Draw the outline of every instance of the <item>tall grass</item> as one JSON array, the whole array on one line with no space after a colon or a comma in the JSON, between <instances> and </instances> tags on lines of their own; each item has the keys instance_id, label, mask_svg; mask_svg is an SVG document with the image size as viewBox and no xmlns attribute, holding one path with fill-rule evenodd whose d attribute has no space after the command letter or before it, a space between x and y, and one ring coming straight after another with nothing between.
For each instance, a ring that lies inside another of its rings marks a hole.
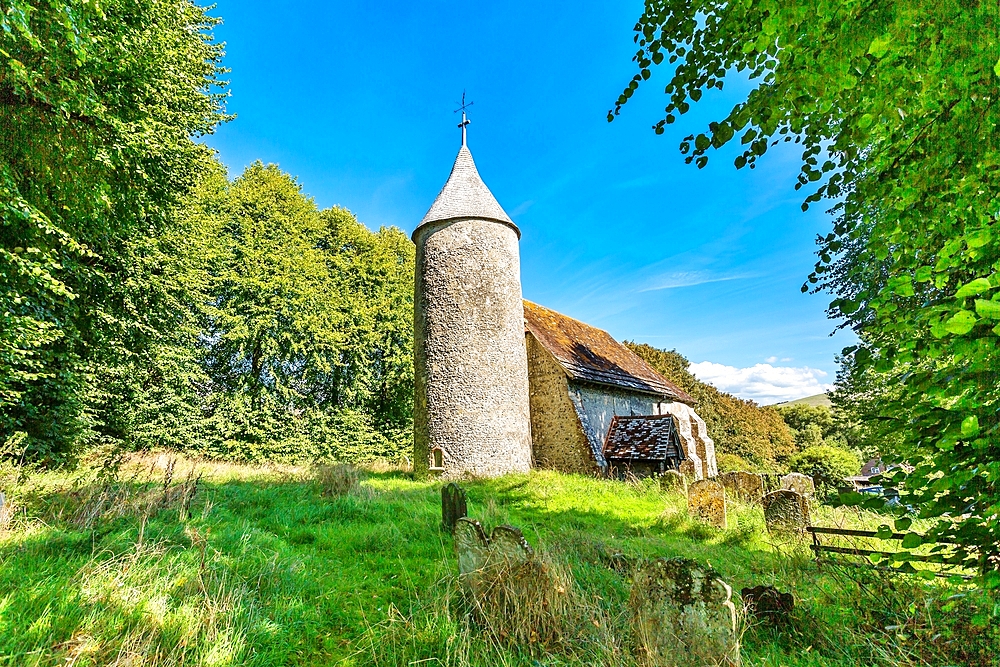
<instances>
[{"instance_id":1,"label":"tall grass","mask_svg":"<svg viewBox=\"0 0 1000 667\"><path fill-rule=\"evenodd\" d=\"M491 627L497 616L477 614L460 592L451 536L440 531L440 484L413 480L404 471L386 468L332 474L294 466L238 466L162 456L132 457L110 466L97 459L75 472L0 471L0 484L13 511L0 529L0 666L193 665L631 665L636 664L627 611L632 567L644 558L685 556L713 566L736 591L745 586L771 583L797 596L790 624L778 629L750 622L742 644L745 665L994 665L999 651L1000 606L970 587L852 568L815 568L805 541L773 538L766 533L759 508L733 503L729 530L719 531L689 519L682 494L664 493L651 482L624 483L542 471L467 484L470 515L490 526L506 523L520 527L567 592L573 612L556 639L519 628ZM872 528L885 521L879 516L820 507L814 518L817 524Z\"/></svg>"}]
</instances>

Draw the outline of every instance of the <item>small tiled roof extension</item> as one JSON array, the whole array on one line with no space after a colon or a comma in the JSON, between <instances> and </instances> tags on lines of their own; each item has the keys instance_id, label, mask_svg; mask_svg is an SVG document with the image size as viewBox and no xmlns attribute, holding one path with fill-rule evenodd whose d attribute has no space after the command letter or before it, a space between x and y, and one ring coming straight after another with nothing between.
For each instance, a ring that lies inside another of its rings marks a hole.
<instances>
[{"instance_id":1,"label":"small tiled roof extension","mask_svg":"<svg viewBox=\"0 0 1000 667\"><path fill-rule=\"evenodd\" d=\"M673 415L653 416L615 416L612 420L606 439L603 452L607 460L662 461L669 459L683 460L684 456Z\"/></svg>"}]
</instances>

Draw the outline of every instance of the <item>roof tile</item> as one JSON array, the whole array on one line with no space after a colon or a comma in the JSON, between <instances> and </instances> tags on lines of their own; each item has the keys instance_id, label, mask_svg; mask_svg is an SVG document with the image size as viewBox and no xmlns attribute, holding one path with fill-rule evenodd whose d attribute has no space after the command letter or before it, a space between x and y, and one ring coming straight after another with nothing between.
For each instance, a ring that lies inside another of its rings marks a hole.
<instances>
[{"instance_id":1,"label":"roof tile","mask_svg":"<svg viewBox=\"0 0 1000 667\"><path fill-rule=\"evenodd\" d=\"M525 300L524 307L526 328L560 363L572 379L659 395L690 404L695 400L679 387L662 376L637 355L612 337L606 332L554 311Z\"/></svg>"}]
</instances>

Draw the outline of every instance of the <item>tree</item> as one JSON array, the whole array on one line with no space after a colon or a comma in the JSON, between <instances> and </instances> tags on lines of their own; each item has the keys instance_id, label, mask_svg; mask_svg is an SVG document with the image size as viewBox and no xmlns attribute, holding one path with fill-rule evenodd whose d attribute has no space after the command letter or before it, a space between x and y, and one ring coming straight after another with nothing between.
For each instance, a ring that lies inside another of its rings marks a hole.
<instances>
[{"instance_id":1,"label":"tree","mask_svg":"<svg viewBox=\"0 0 1000 667\"><path fill-rule=\"evenodd\" d=\"M837 492L845 485L844 478L859 474L861 462L858 456L852 452L832 446L820 444L808 447L790 457L788 463L789 469L812 477L816 485L818 494L823 498L828 500L836 497Z\"/></svg>"},{"instance_id":2,"label":"tree","mask_svg":"<svg viewBox=\"0 0 1000 667\"><path fill-rule=\"evenodd\" d=\"M188 0L82 2L53 0L45 3L12 0L0 12L0 408L0 454L53 462L66 459L77 444L95 437L94 372L112 339L123 343L128 337L122 330L138 320L116 290L123 272L135 258L128 246L139 238L154 236L169 225L179 200L189 192L209 163L208 149L192 140L226 119L220 82L222 50L210 33L217 21Z\"/></svg>"},{"instance_id":3,"label":"tree","mask_svg":"<svg viewBox=\"0 0 1000 667\"><path fill-rule=\"evenodd\" d=\"M899 434L891 457L915 466L908 475L901 468L888 484L906 483L907 503L919 503L923 516L939 518L931 536L970 545L966 563L985 571L989 585L1000 586L1000 385L996 380L1000 361L1000 237L995 196L1000 187L1000 63L998 59L999 20L995 5L982 1L927 3L904 0L856 0L818 5L802 0L747 0L743 2L648 0L635 29L637 72L607 117L612 121L658 63L678 63L665 90L670 97L663 118L653 126L659 134L706 91L723 87L725 79L746 71L755 86L725 117L709 124L708 132L686 137L680 147L690 161L703 168L710 153L738 137L745 148L735 159L736 168L751 167L778 141L801 143L804 149L796 188L812 188L803 205L833 199L833 231L819 240L819 261L803 290L822 289L834 295L830 313L858 332L861 344L845 350L845 383L869 388L874 410L866 414L880 432Z\"/></svg>"},{"instance_id":4,"label":"tree","mask_svg":"<svg viewBox=\"0 0 1000 667\"><path fill-rule=\"evenodd\" d=\"M202 336L204 368L211 382L205 403L210 416L208 453L229 458L256 459L278 458L289 459L396 457L407 448L412 407L412 282L414 254L413 244L395 227L371 233L347 209L335 208L320 212L294 179L276 167L257 162L226 187L219 210L219 260L209 292L206 329Z\"/></svg>"},{"instance_id":5,"label":"tree","mask_svg":"<svg viewBox=\"0 0 1000 667\"><path fill-rule=\"evenodd\" d=\"M743 460L751 467L769 469L777 468L795 451L792 435L777 411L771 407L764 407L722 392L710 385L699 381L689 370L690 362L675 350L661 350L645 344L638 344L626 341L626 345L659 372L690 394L697 402L696 408L699 415L705 420L708 432L715 442L718 454L736 458L725 458L729 466L739 466Z\"/></svg>"}]
</instances>

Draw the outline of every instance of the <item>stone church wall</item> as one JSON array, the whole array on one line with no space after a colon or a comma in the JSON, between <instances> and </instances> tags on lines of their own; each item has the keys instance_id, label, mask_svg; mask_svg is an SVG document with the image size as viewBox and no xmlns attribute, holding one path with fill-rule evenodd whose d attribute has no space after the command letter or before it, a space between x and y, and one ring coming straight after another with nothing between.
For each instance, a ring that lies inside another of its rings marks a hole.
<instances>
[{"instance_id":1,"label":"stone church wall","mask_svg":"<svg viewBox=\"0 0 1000 667\"><path fill-rule=\"evenodd\" d=\"M527 351L530 395L531 428L533 455L537 466L566 472L593 473L599 472L600 448L596 460L589 441L581 426L569 392L568 378L560 363L528 332L525 336Z\"/></svg>"},{"instance_id":2,"label":"stone church wall","mask_svg":"<svg viewBox=\"0 0 1000 667\"><path fill-rule=\"evenodd\" d=\"M600 453L598 459L603 470L608 466L603 457L603 446L612 418L616 416L654 415L654 406L658 404L658 398L651 395L604 386L597 386L569 381L569 394L577 415L593 451Z\"/></svg>"}]
</instances>

